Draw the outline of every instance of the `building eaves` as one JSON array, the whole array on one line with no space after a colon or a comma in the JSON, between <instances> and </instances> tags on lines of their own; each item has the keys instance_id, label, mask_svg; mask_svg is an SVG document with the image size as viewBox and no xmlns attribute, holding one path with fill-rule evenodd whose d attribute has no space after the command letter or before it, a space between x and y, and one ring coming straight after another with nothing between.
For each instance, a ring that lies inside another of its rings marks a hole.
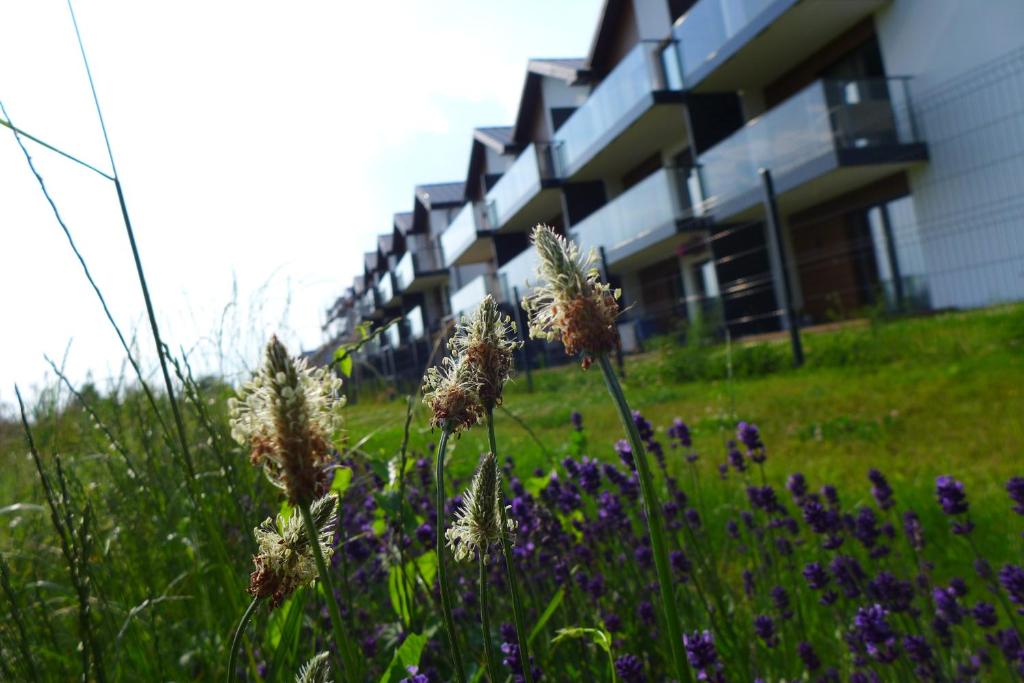
<instances>
[{"instance_id":1,"label":"building eaves","mask_svg":"<svg viewBox=\"0 0 1024 683\"><path fill-rule=\"evenodd\" d=\"M529 61L512 135L512 139L524 145L531 141L527 139L529 126L527 119L535 109L535 105L541 97L541 77L555 78L565 81L569 86L585 83L590 71L586 67L586 60L582 58L564 58L562 59L534 59Z\"/></svg>"},{"instance_id":2,"label":"building eaves","mask_svg":"<svg viewBox=\"0 0 1024 683\"><path fill-rule=\"evenodd\" d=\"M377 238L379 253L387 256L394 250L394 233L381 234ZM398 214L395 217L397 223Z\"/></svg>"},{"instance_id":3,"label":"building eaves","mask_svg":"<svg viewBox=\"0 0 1024 683\"><path fill-rule=\"evenodd\" d=\"M569 85L573 85L586 78L589 73L586 58L546 58L544 59L533 59L529 60L527 69L528 73L546 77L557 78L564 81Z\"/></svg>"},{"instance_id":4,"label":"building eaves","mask_svg":"<svg viewBox=\"0 0 1024 683\"><path fill-rule=\"evenodd\" d=\"M513 150L509 149L514 145L513 136L513 126L499 126L497 127L480 127L474 129L474 139L490 147L499 154L506 154Z\"/></svg>"},{"instance_id":5,"label":"building eaves","mask_svg":"<svg viewBox=\"0 0 1024 683\"><path fill-rule=\"evenodd\" d=\"M418 185L414 188L416 197L427 209L444 208L461 205L464 201L465 189L465 182L450 182Z\"/></svg>"}]
</instances>

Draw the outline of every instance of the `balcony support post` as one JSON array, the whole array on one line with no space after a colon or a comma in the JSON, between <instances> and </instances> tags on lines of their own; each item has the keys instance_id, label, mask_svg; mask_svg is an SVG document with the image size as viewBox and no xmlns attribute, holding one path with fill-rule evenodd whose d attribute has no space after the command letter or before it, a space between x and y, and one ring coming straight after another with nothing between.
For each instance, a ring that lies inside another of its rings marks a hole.
<instances>
[{"instance_id":1,"label":"balcony support post","mask_svg":"<svg viewBox=\"0 0 1024 683\"><path fill-rule=\"evenodd\" d=\"M882 204L879 208L881 219L887 259L893 284L893 291L897 312L903 312L905 305L902 277L900 269L891 220L887 204Z\"/></svg>"},{"instance_id":2,"label":"balcony support post","mask_svg":"<svg viewBox=\"0 0 1024 683\"><path fill-rule=\"evenodd\" d=\"M603 245L599 247L599 252L602 276L605 282L611 284L610 274L607 262L605 247ZM621 340L617 345L616 352L616 361L618 372L624 379L626 374L621 344Z\"/></svg>"},{"instance_id":3,"label":"balcony support post","mask_svg":"<svg viewBox=\"0 0 1024 683\"><path fill-rule=\"evenodd\" d=\"M762 167L759 172L762 181L763 199L766 217L766 239L775 291L781 295L778 303L783 310L785 324L789 332L792 350L794 367L799 367L804 363L804 357L798 319L793 305L785 247L781 234L780 222L775 192L770 170Z\"/></svg>"},{"instance_id":4,"label":"balcony support post","mask_svg":"<svg viewBox=\"0 0 1024 683\"><path fill-rule=\"evenodd\" d=\"M513 286L512 289L513 300L510 302L514 313L514 320L516 327L517 335L522 343L522 362L526 374L527 392L533 393L532 374L529 351L529 335L523 324L521 301L519 291L517 286Z\"/></svg>"}]
</instances>

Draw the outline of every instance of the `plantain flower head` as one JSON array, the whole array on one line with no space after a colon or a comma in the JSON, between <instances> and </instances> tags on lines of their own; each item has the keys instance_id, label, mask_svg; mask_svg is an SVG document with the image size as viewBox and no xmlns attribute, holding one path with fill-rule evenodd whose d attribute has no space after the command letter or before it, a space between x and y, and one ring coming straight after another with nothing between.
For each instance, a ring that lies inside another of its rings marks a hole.
<instances>
[{"instance_id":1,"label":"plantain flower head","mask_svg":"<svg viewBox=\"0 0 1024 683\"><path fill-rule=\"evenodd\" d=\"M308 503L315 497L330 456L334 435L342 429L341 409L344 405L344 397L340 395L341 380L323 368L312 368L302 359L292 359L283 345L275 336L267 345L264 364L240 390L238 397L229 400L232 434L239 443L250 447L252 464L262 467L270 481L286 491L291 504Z\"/></svg>"},{"instance_id":2,"label":"plantain flower head","mask_svg":"<svg viewBox=\"0 0 1024 683\"><path fill-rule=\"evenodd\" d=\"M489 410L501 404L504 384L511 378L515 351L523 345L516 340L516 328L510 317L502 314L493 298L488 294L470 317L463 316L449 342L449 348L453 357L463 357L475 373L478 381L477 393L483 408Z\"/></svg>"},{"instance_id":3,"label":"plantain flower head","mask_svg":"<svg viewBox=\"0 0 1024 683\"><path fill-rule=\"evenodd\" d=\"M486 562L489 548L501 541L501 533L506 532L511 533L517 528L517 522L507 519L507 528L503 530L501 526L501 507L503 503L500 482L500 474L495 456L491 453L486 453L481 459L469 489L463 496L463 501L456 515L455 523L444 534L457 562L471 559L475 553L480 553Z\"/></svg>"},{"instance_id":4,"label":"plantain flower head","mask_svg":"<svg viewBox=\"0 0 1024 683\"><path fill-rule=\"evenodd\" d=\"M313 657L301 667L295 679L296 683L329 683L330 679L329 652L321 652Z\"/></svg>"},{"instance_id":5,"label":"plantain flower head","mask_svg":"<svg viewBox=\"0 0 1024 683\"><path fill-rule=\"evenodd\" d=\"M613 351L618 347L619 337L615 321L619 313L619 291L602 282L595 266L596 255L593 249L585 258L576 244L557 234L548 226L538 224L530 237L538 254L537 276L543 282L524 298L522 304L529 317L529 329L531 337L552 341L560 339L568 356L583 355L582 365L585 370L597 355Z\"/></svg>"},{"instance_id":6,"label":"plantain flower head","mask_svg":"<svg viewBox=\"0 0 1024 683\"><path fill-rule=\"evenodd\" d=\"M299 587L312 584L318 574L312 546L301 515L297 510L287 517L278 514L275 520L268 518L253 531L260 551L253 557L255 568L250 577L249 593L257 598L270 597L272 606L276 607ZM331 493L311 503L310 512L319 535L312 541L318 543L326 560L334 553L331 545L337 521L337 497Z\"/></svg>"},{"instance_id":7,"label":"plantain flower head","mask_svg":"<svg viewBox=\"0 0 1024 683\"><path fill-rule=\"evenodd\" d=\"M449 356L443 359L439 365L428 369L422 386L423 400L432 412L431 425L436 427L443 426L456 433L472 427L481 419L483 412L478 393L480 386L480 380L474 368L470 366L465 357L460 356L455 358Z\"/></svg>"}]
</instances>

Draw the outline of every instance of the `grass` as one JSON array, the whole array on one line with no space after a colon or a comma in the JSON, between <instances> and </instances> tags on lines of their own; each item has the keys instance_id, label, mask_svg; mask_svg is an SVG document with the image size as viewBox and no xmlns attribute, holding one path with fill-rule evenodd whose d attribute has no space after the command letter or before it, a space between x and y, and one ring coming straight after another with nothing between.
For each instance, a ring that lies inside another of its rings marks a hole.
<instances>
[{"instance_id":1,"label":"grass","mask_svg":"<svg viewBox=\"0 0 1024 683\"><path fill-rule=\"evenodd\" d=\"M631 403L662 431L678 416L690 425L698 452L717 462L724 458L724 445L739 418L758 424L773 453L766 466L774 479L798 470L816 481L862 478L871 466L885 470L895 483L928 488L937 473L956 472L977 492L990 493L1019 469L1020 453L1012 450L1024 441L1024 306L1010 306L981 311L901 320L805 336L806 367L790 369L786 342L762 342L733 349L734 358L753 353L782 357L781 371L729 380L724 376L700 381L676 382L677 364L691 361L711 365L727 351L714 347L698 355L672 348L626 358L624 388ZM497 437L521 468L548 468L555 463L536 443L561 444L567 439L572 410L583 413L589 441L601 450L592 455L613 460L612 443L624 436L599 373L570 366L534 372L532 394L521 377L506 389L504 409L496 412ZM363 401L348 410L352 433L366 435L365 450L391 453L401 440L405 401ZM453 444L452 466L457 475L466 476L487 444L483 429L469 432ZM427 430L423 406L417 406L413 445L421 449L436 437ZM536 439L519 424L528 424Z\"/></svg>"}]
</instances>

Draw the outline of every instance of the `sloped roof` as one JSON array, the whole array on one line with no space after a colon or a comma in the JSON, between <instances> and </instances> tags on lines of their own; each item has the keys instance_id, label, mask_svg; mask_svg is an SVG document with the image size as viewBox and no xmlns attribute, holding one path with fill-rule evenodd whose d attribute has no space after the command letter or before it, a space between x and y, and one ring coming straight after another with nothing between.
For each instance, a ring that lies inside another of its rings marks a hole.
<instances>
[{"instance_id":1,"label":"sloped roof","mask_svg":"<svg viewBox=\"0 0 1024 683\"><path fill-rule=\"evenodd\" d=\"M561 58L557 59L533 59L528 62L527 71L512 134L512 139L524 145L530 142L527 138L529 127L526 119L534 110L534 105L541 96L541 78L557 78L564 81L569 85L576 85L586 82L589 72L584 58Z\"/></svg>"},{"instance_id":2,"label":"sloped roof","mask_svg":"<svg viewBox=\"0 0 1024 683\"><path fill-rule=\"evenodd\" d=\"M428 208L442 208L449 206L461 205L464 201L465 183L461 181L453 182L438 183L417 185L415 189L416 198Z\"/></svg>"},{"instance_id":3,"label":"sloped roof","mask_svg":"<svg viewBox=\"0 0 1024 683\"><path fill-rule=\"evenodd\" d=\"M393 215L393 224L395 228L401 232L401 234L407 234L412 226L413 216L413 212L400 212ZM393 245L389 245L389 250L393 250ZM393 240L394 233L390 236Z\"/></svg>"},{"instance_id":4,"label":"sloped roof","mask_svg":"<svg viewBox=\"0 0 1024 683\"><path fill-rule=\"evenodd\" d=\"M479 127L474 129L474 139L490 147L500 154L505 154L509 152L508 147L513 144L513 126L499 126L497 127Z\"/></svg>"},{"instance_id":5,"label":"sloped roof","mask_svg":"<svg viewBox=\"0 0 1024 683\"><path fill-rule=\"evenodd\" d=\"M377 241L380 254L389 255L393 249L394 243L394 237L393 232L390 233L378 235Z\"/></svg>"}]
</instances>

